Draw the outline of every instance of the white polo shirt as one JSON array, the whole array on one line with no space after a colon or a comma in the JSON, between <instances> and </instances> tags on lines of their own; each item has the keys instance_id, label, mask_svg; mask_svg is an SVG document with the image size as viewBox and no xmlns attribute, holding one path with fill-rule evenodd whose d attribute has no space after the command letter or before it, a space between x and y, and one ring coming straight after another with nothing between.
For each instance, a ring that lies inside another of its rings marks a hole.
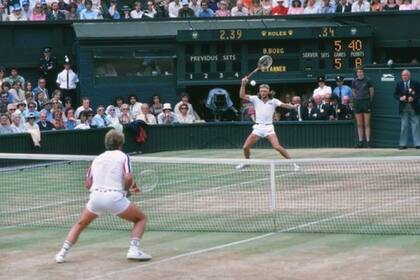
<instances>
[{"instance_id":1,"label":"white polo shirt","mask_svg":"<svg viewBox=\"0 0 420 280\"><path fill-rule=\"evenodd\" d=\"M313 98L315 98L315 96L319 95L323 98L328 94L332 95L332 91L331 87L325 85L325 86L321 88L321 87L316 88L313 93Z\"/></svg>"},{"instance_id":2,"label":"white polo shirt","mask_svg":"<svg viewBox=\"0 0 420 280\"><path fill-rule=\"evenodd\" d=\"M95 189L99 189L116 190L124 191L124 175L131 173L131 164L128 155L119 150L115 150L111 151L107 151L95 158L90 167L87 174L87 177L91 177L93 182L91 190Z\"/></svg>"},{"instance_id":3,"label":"white polo shirt","mask_svg":"<svg viewBox=\"0 0 420 280\"><path fill-rule=\"evenodd\" d=\"M275 98L271 99L269 99L265 102L261 100L261 99L254 95L255 96L249 96L249 101L254 105L256 116L256 123L259 124L264 124L268 125L272 124L273 120L273 117L276 107L280 106L282 103L281 101Z\"/></svg>"},{"instance_id":4,"label":"white polo shirt","mask_svg":"<svg viewBox=\"0 0 420 280\"><path fill-rule=\"evenodd\" d=\"M79 81L77 74L72 70L66 70L67 69L64 70L58 74L56 82L59 86L60 89L76 89L77 85L77 84Z\"/></svg>"}]
</instances>

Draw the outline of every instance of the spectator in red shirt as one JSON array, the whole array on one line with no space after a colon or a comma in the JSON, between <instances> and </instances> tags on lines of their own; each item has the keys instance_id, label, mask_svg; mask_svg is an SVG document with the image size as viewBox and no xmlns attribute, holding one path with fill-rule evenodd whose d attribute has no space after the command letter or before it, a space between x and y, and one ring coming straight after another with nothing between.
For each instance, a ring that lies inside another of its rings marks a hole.
<instances>
[{"instance_id":1,"label":"spectator in red shirt","mask_svg":"<svg viewBox=\"0 0 420 280\"><path fill-rule=\"evenodd\" d=\"M272 15L287 15L288 11L288 8L283 5L284 1L285 0L277 0L277 3L278 5L272 9Z\"/></svg>"}]
</instances>

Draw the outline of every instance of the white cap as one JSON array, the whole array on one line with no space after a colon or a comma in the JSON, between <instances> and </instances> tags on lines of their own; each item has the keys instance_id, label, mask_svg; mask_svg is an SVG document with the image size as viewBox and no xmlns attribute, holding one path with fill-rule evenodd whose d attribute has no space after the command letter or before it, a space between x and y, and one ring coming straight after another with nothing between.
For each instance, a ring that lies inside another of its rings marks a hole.
<instances>
[{"instance_id":1,"label":"white cap","mask_svg":"<svg viewBox=\"0 0 420 280\"><path fill-rule=\"evenodd\" d=\"M187 0L182 0L182 5L188 5L189 3L189 1Z\"/></svg>"},{"instance_id":2,"label":"white cap","mask_svg":"<svg viewBox=\"0 0 420 280\"><path fill-rule=\"evenodd\" d=\"M166 109L171 110L172 110L171 105L170 103L164 103L162 111L163 110L168 110Z\"/></svg>"}]
</instances>

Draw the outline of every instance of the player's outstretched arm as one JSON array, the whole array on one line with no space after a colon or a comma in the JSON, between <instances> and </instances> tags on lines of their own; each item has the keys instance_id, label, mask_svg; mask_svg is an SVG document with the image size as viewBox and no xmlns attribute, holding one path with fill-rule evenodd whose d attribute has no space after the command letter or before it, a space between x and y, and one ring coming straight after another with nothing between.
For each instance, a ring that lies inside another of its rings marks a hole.
<instances>
[{"instance_id":1,"label":"player's outstretched arm","mask_svg":"<svg viewBox=\"0 0 420 280\"><path fill-rule=\"evenodd\" d=\"M245 77L241 80L241 85L239 93L240 97L240 99L249 100L249 95L246 94L246 85L247 85L249 80L247 79L249 78Z\"/></svg>"},{"instance_id":2,"label":"player's outstretched arm","mask_svg":"<svg viewBox=\"0 0 420 280\"><path fill-rule=\"evenodd\" d=\"M290 103L281 103L280 107L292 110L296 110L298 105L288 104Z\"/></svg>"}]
</instances>

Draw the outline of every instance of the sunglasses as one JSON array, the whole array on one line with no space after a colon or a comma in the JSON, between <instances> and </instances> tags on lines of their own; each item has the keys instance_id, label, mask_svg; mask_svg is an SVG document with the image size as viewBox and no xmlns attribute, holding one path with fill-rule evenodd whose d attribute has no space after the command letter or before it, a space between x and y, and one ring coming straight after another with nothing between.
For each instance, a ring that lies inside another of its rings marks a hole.
<instances>
[{"instance_id":1,"label":"sunglasses","mask_svg":"<svg viewBox=\"0 0 420 280\"><path fill-rule=\"evenodd\" d=\"M15 108L12 108L7 110L11 111L15 111L17 109Z\"/></svg>"},{"instance_id":2,"label":"sunglasses","mask_svg":"<svg viewBox=\"0 0 420 280\"><path fill-rule=\"evenodd\" d=\"M182 107L184 108L180 108L180 110L188 110L188 108Z\"/></svg>"}]
</instances>

